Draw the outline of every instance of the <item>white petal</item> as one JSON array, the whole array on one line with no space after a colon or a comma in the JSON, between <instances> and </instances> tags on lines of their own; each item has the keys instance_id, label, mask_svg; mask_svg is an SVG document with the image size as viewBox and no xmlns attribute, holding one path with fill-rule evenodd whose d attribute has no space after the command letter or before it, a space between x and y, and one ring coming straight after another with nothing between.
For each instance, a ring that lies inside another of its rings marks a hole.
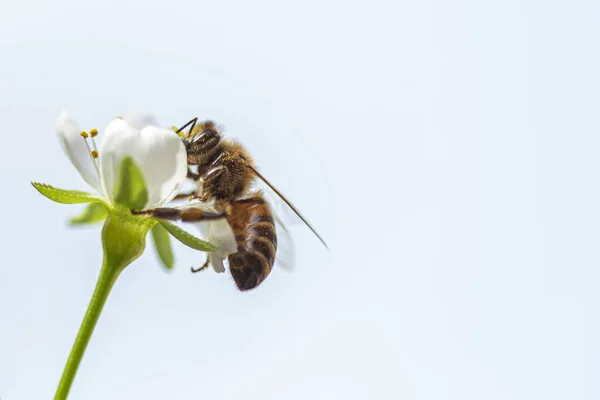
<instances>
[{"instance_id":1,"label":"white petal","mask_svg":"<svg viewBox=\"0 0 600 400\"><path fill-rule=\"evenodd\" d=\"M186 151L182 141L172 130L159 128L154 126L146 126L141 132L134 128L123 119L114 119L106 129L100 150L100 169L102 185L108 197L112 199L115 184L118 178L120 162L127 156L131 156L142 172L149 192L149 199L146 209L160 207L173 199L185 181L187 174L187 162Z\"/></svg>"},{"instance_id":2,"label":"white petal","mask_svg":"<svg viewBox=\"0 0 600 400\"><path fill-rule=\"evenodd\" d=\"M100 183L100 179L96 171L93 160L89 153L89 151L84 139L80 135L81 130L78 124L69 118L67 111L62 111L56 122L56 128L59 141L63 149L72 163L86 182L100 193L102 193L102 188Z\"/></svg>"},{"instance_id":3,"label":"white petal","mask_svg":"<svg viewBox=\"0 0 600 400\"><path fill-rule=\"evenodd\" d=\"M237 246L234 234L227 220L224 218L222 219L198 222L194 224L201 230L203 239L219 247L217 251L209 253L210 263L216 273L221 273L225 271L223 260L227 259L229 255L237 251ZM208 204L196 201L183 206L181 208L195 207L200 208L205 211L216 212L218 211Z\"/></svg>"},{"instance_id":4,"label":"white petal","mask_svg":"<svg viewBox=\"0 0 600 400\"><path fill-rule=\"evenodd\" d=\"M218 256L214 254L210 254L209 257L209 262L210 264L213 268L216 273L221 273L225 272L224 262L223 264L224 259L222 259Z\"/></svg>"},{"instance_id":5,"label":"white petal","mask_svg":"<svg viewBox=\"0 0 600 400\"><path fill-rule=\"evenodd\" d=\"M154 116L150 114L134 112L125 112L123 119L127 122L133 127L140 130L149 125L158 126L158 125Z\"/></svg>"},{"instance_id":6,"label":"white petal","mask_svg":"<svg viewBox=\"0 0 600 400\"><path fill-rule=\"evenodd\" d=\"M224 272L222 261L228 258L228 256L237 251L237 246L234 234L230 226L225 218L217 220L209 221L198 223L201 225L206 225L206 227L200 229L207 229L208 233L206 236L207 241L219 247L217 251L211 253L212 259L213 260L212 265L216 272ZM216 260L222 260L219 262Z\"/></svg>"}]
</instances>

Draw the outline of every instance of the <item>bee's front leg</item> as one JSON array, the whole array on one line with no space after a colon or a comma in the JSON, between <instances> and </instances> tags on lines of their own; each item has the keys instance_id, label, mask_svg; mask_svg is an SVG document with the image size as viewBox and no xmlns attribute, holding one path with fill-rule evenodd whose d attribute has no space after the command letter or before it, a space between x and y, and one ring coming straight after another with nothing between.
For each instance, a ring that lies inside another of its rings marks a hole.
<instances>
[{"instance_id":1,"label":"bee's front leg","mask_svg":"<svg viewBox=\"0 0 600 400\"><path fill-rule=\"evenodd\" d=\"M197 173L194 173L188 166L187 178L191 179L195 181L197 181L200 179L201 175Z\"/></svg>"},{"instance_id":2,"label":"bee's front leg","mask_svg":"<svg viewBox=\"0 0 600 400\"><path fill-rule=\"evenodd\" d=\"M205 262L200 268L194 269L193 265L191 268L191 271L192 273L196 273L201 271L207 268L209 264L209 258L207 257Z\"/></svg>"}]
</instances>

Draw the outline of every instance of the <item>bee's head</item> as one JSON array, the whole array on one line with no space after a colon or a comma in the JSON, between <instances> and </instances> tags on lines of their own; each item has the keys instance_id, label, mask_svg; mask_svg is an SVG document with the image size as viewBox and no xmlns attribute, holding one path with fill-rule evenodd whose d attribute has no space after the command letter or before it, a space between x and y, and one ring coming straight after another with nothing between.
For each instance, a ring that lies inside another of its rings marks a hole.
<instances>
[{"instance_id":1,"label":"bee's head","mask_svg":"<svg viewBox=\"0 0 600 400\"><path fill-rule=\"evenodd\" d=\"M183 134L179 133L185 146L189 165L190 164L199 164L212 153L221 139L220 131L212 121L206 121L193 127L189 132Z\"/></svg>"}]
</instances>

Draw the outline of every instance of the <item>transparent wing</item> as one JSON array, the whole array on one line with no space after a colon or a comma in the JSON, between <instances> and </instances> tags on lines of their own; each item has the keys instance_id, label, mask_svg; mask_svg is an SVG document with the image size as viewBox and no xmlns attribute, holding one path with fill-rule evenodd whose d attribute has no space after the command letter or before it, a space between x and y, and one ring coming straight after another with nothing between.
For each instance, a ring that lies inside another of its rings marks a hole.
<instances>
[{"instance_id":1,"label":"transparent wing","mask_svg":"<svg viewBox=\"0 0 600 400\"><path fill-rule=\"evenodd\" d=\"M292 211L295 216L294 218L290 218L290 221L299 220L301 221L313 232L326 248L329 248L324 240L311 225L292 204L289 200L284 197L267 179L252 166L248 164L248 166L257 178L254 185L256 187L260 187L257 181L267 186L269 188L264 192L269 194L271 198L276 198L278 201L272 201L275 207L274 211L275 211L281 215L292 214ZM280 203L285 210L286 211L276 209ZM285 204L285 207L282 205Z\"/></svg>"},{"instance_id":2,"label":"transparent wing","mask_svg":"<svg viewBox=\"0 0 600 400\"><path fill-rule=\"evenodd\" d=\"M293 271L295 266L295 248L291 233L287 226L303 223L288 206L263 183L259 180L255 180L252 187L252 191L260 192L269 205L275 224L277 239L277 249L276 253L275 266L289 272Z\"/></svg>"},{"instance_id":3,"label":"transparent wing","mask_svg":"<svg viewBox=\"0 0 600 400\"><path fill-rule=\"evenodd\" d=\"M297 226L303 224L302 220L295 213L275 192L260 179L256 179L253 183L253 190L262 192L265 199L269 204L273 214L277 216L276 223L279 219L279 223L289 227Z\"/></svg>"},{"instance_id":4,"label":"transparent wing","mask_svg":"<svg viewBox=\"0 0 600 400\"><path fill-rule=\"evenodd\" d=\"M295 249L291 234L290 233L285 224L274 210L272 210L275 223L277 238L277 248L275 262L275 266L292 273L295 267Z\"/></svg>"}]
</instances>

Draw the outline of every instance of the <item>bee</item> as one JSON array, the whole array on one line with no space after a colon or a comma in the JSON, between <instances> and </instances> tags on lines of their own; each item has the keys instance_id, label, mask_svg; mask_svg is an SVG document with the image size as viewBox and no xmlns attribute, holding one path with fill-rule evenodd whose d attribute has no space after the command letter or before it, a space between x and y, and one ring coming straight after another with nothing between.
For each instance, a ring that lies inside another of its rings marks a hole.
<instances>
[{"instance_id":1,"label":"bee","mask_svg":"<svg viewBox=\"0 0 600 400\"><path fill-rule=\"evenodd\" d=\"M264 281L271 271L276 259L278 242L275 222L279 220L272 210L261 191L253 191L253 184L257 178L264 182L312 231L327 248L326 243L291 203L262 175L258 172L252 157L240 143L224 137L213 121L206 121L198 124L198 119L194 118L176 131L182 138L187 152L188 177L197 183L197 190L190 194L179 194L178 198L191 196L203 202L212 204L216 212L210 212L197 208L180 210L176 208L160 208L143 212L158 218L188 222L225 218L235 237L237 249L228 256L229 268L237 287L242 291L254 289ZM206 263L198 269L192 268L192 272L197 272L207 267L209 263L208 257ZM191 125L187 133L182 132ZM190 167L198 168L195 173Z\"/></svg>"}]
</instances>

